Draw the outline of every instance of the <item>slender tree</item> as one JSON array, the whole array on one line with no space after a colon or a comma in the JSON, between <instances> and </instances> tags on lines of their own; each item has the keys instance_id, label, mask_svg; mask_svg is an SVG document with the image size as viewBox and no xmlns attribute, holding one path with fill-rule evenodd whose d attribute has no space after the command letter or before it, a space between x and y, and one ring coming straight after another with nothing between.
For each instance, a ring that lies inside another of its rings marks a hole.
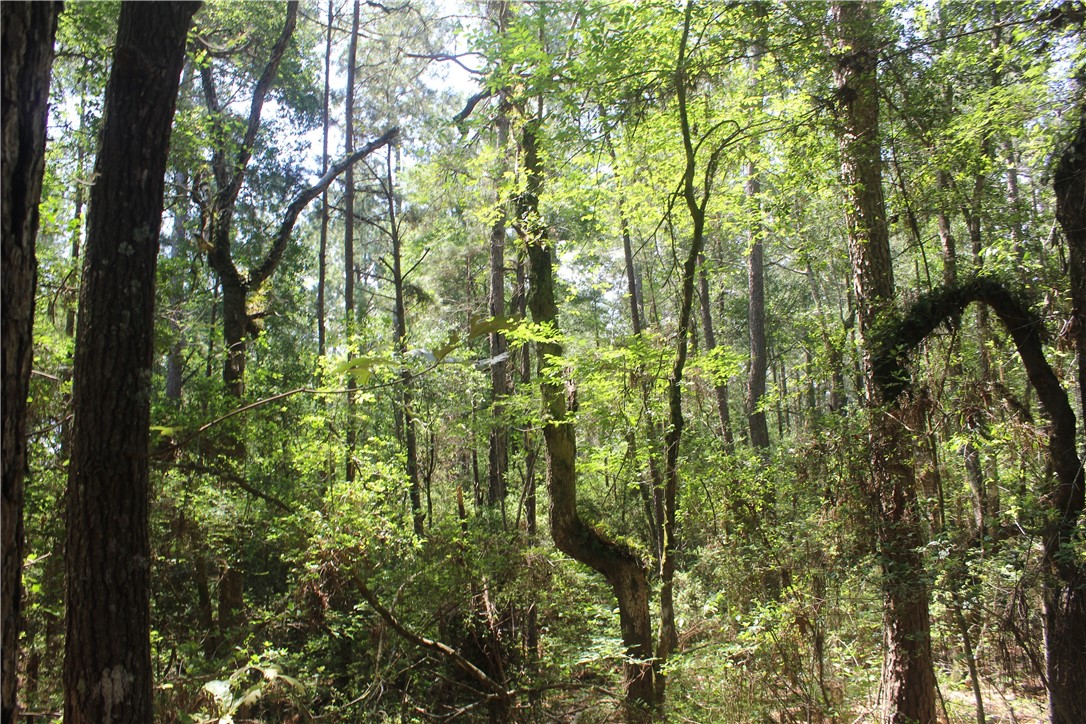
<instances>
[{"instance_id":1,"label":"slender tree","mask_svg":"<svg viewBox=\"0 0 1086 724\"><path fill-rule=\"evenodd\" d=\"M618 604L621 634L628 655L623 667L628 721L648 721L656 706L656 678L658 673L653 658L653 638L649 607L649 585L646 567L638 554L626 545L610 540L580 517L577 506L576 431L569 417L567 391L547 368L561 356L562 348L557 342L550 341L539 343L538 364L545 423L543 429L546 448L547 471L546 476L551 501L550 520L551 535L558 549L601 574L612 587ZM538 148L538 119L526 123L521 144L524 161L525 189L518 200L518 225L528 250L530 268L528 305L534 322L558 331L558 310L554 294L553 251L545 225L539 217L538 202L543 182L543 170Z\"/></svg>"},{"instance_id":2,"label":"slender tree","mask_svg":"<svg viewBox=\"0 0 1086 724\"><path fill-rule=\"evenodd\" d=\"M355 179L353 167L348 167L344 175L344 236L343 240L344 278L344 326L348 347L348 360L353 356L354 335L356 330L356 316L354 290L356 275L354 255L355 249ZM345 122L345 154L350 155L354 150L355 83L360 15L360 1L356 0L353 5L347 64ZM356 428L354 416L356 380L352 375L348 380L348 392L346 398L346 464L345 480L350 481L354 480L355 470L354 458L356 441Z\"/></svg>"},{"instance_id":3,"label":"slender tree","mask_svg":"<svg viewBox=\"0 0 1086 724\"><path fill-rule=\"evenodd\" d=\"M2 165L0 180L2 199L2 355L2 534L2 644L2 693L0 715L4 723L14 720L17 710L17 668L22 589L24 480L26 472L26 407L33 352L33 327L37 266L35 250L44 164L50 75L60 2L33 3L11 2L0 5L2 16Z\"/></svg>"},{"instance_id":4,"label":"slender tree","mask_svg":"<svg viewBox=\"0 0 1086 724\"><path fill-rule=\"evenodd\" d=\"M494 174L497 193L497 213L490 227L489 244L489 284L488 309L491 316L497 318L505 315L505 278L506 200L504 196L505 176L509 165L508 154L510 123L509 89L503 88L498 91L497 115L494 120L497 161ZM490 505L501 505L504 520L504 504L506 493L505 477L508 464L508 431L503 419L503 399L509 394L507 352L508 347L504 332L495 329L489 336L491 391L491 422L489 436L489 455L487 500ZM496 27L495 31L500 38L506 33L510 14L509 3L505 0L492 1L487 6L488 15Z\"/></svg>"},{"instance_id":5,"label":"slender tree","mask_svg":"<svg viewBox=\"0 0 1086 724\"><path fill-rule=\"evenodd\" d=\"M164 179L172 122L189 26L199 2L122 4L88 214L86 250L74 366L72 446L67 503L65 693L65 722L147 722L152 720L152 694L149 608L151 555L148 537L149 476L148 459L151 374L154 330L155 273L163 208Z\"/></svg>"},{"instance_id":6,"label":"slender tree","mask_svg":"<svg viewBox=\"0 0 1086 724\"><path fill-rule=\"evenodd\" d=\"M761 178L756 159L751 158L745 166L746 184L744 190L750 216L749 242L747 259L748 271L748 330L750 353L749 373L746 400L746 406L751 446L764 451L770 444L768 426L763 404L766 392L768 361L768 349L766 331L765 269L761 199ZM759 81L758 77L765 52L764 27L765 8L763 3L756 3L754 12L758 38L750 47L750 67L755 94L758 94Z\"/></svg>"},{"instance_id":7,"label":"slender tree","mask_svg":"<svg viewBox=\"0 0 1086 724\"><path fill-rule=\"evenodd\" d=\"M321 221L318 257L317 313L318 333L318 355L323 357L326 350L326 292L328 228L330 217L328 189L321 193ZM322 99L322 174L327 172L329 162L330 98L332 35L334 16L333 0L328 1L324 64L324 87Z\"/></svg>"}]
</instances>

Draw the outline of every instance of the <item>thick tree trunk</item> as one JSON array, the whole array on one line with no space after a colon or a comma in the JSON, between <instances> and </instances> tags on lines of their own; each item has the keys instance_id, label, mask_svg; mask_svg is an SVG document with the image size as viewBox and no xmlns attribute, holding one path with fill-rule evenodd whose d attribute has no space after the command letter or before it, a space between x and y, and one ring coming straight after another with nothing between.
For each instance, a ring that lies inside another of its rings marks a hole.
<instances>
[{"instance_id":1,"label":"thick tree trunk","mask_svg":"<svg viewBox=\"0 0 1086 724\"><path fill-rule=\"evenodd\" d=\"M870 4L837 2L831 7L839 56L835 76L837 88L840 153L843 179L849 199L847 217L868 403L872 417L869 435L871 472L866 487L877 522L876 550L883 566L884 626L884 658L879 706L883 723L933 722L936 716L934 672L931 649L928 593L919 551L924 543L915 489L915 472L906 452L912 447L900 408L884 410L885 394L875 380L872 347L879 319L894 305L893 273L882 189L876 52L871 35L873 27Z\"/></svg>"},{"instance_id":2,"label":"thick tree trunk","mask_svg":"<svg viewBox=\"0 0 1086 724\"><path fill-rule=\"evenodd\" d=\"M248 328L250 323L247 305L248 291L247 286L235 277L227 276L222 278L223 332L226 355L223 370L223 382L228 392L238 398L244 396L244 387Z\"/></svg>"},{"instance_id":3,"label":"thick tree trunk","mask_svg":"<svg viewBox=\"0 0 1086 724\"><path fill-rule=\"evenodd\" d=\"M539 343L538 362L544 417L544 437L546 445L547 479L551 502L550 523L552 537L558 549L601 574L611 585L618 603L621 634L629 655L623 667L628 721L650 720L654 709L657 671L653 659L653 637L649 606L650 587L644 563L634 551L605 537L581 519L577 510L576 440L574 426L568 418L566 391L546 369L550 359L561 355L561 346L552 342ZM532 120L526 125L522 142L528 187L518 201L520 231L524 235L530 262L530 283L529 308L535 324L550 324L558 329L558 312L554 297L554 280L551 248L544 225L538 216L538 197L544 179Z\"/></svg>"},{"instance_id":4,"label":"thick tree trunk","mask_svg":"<svg viewBox=\"0 0 1086 724\"><path fill-rule=\"evenodd\" d=\"M2 578L0 582L2 609L2 693L0 711L4 724L14 720L17 710L17 669L22 587L24 478L26 473L26 409L33 352L33 325L37 268L35 248L43 174L50 75L60 2L26 3L7 2L0 5L2 12L2 173L0 188L2 195L2 302L2 466Z\"/></svg>"},{"instance_id":5,"label":"thick tree trunk","mask_svg":"<svg viewBox=\"0 0 1086 724\"><path fill-rule=\"evenodd\" d=\"M1059 517L1057 533L1058 541L1050 545L1053 570L1045 596L1046 652L1050 720L1055 724L1086 720L1086 576L1086 572L1078 557L1064 549L1070 546L1081 516L1084 502L1083 475L1080 466L1077 480L1068 481L1066 493L1056 501L1067 500L1054 511ZM1086 407L1086 106L1082 106L1077 134L1060 160L1054 179L1057 203L1056 213L1066 238L1068 249L1068 269L1072 303L1072 317L1070 322L1078 358L1078 382L1080 401ZM1078 436L1072 432L1072 439L1086 439L1086 435Z\"/></svg>"},{"instance_id":6,"label":"thick tree trunk","mask_svg":"<svg viewBox=\"0 0 1086 724\"><path fill-rule=\"evenodd\" d=\"M200 3L123 3L110 79L106 90L104 120L89 207L83 285L78 321L73 388L74 425L67 501L65 697L64 720L70 724L152 721L149 600L150 546L148 536L149 477L148 462L151 371L153 351L155 276L163 202L164 177L172 121L189 24Z\"/></svg>"}]
</instances>

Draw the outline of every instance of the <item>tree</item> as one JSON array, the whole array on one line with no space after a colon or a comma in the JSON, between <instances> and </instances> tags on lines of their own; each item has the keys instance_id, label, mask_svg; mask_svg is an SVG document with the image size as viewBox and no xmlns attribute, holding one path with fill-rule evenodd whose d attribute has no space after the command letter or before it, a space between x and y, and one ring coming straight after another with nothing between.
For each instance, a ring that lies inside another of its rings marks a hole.
<instances>
[{"instance_id":1,"label":"tree","mask_svg":"<svg viewBox=\"0 0 1086 724\"><path fill-rule=\"evenodd\" d=\"M746 178L745 194L751 216L747 259L748 271L748 327L750 346L750 358L746 405L751 445L760 450L766 450L770 444L766 415L763 408L766 386L768 359L766 332L765 272L761 192L761 181L757 161L752 158L748 161L744 170ZM755 5L755 18L760 26L756 31L759 37L750 47L752 82L757 89L759 83L758 77L765 52L764 44L764 19L765 7L760 3Z\"/></svg>"},{"instance_id":2,"label":"tree","mask_svg":"<svg viewBox=\"0 0 1086 724\"><path fill-rule=\"evenodd\" d=\"M832 5L836 47L839 52L835 74L842 179L847 197L846 213L869 415L870 473L863 486L876 520L876 547L882 570L884 657L880 697L881 720L890 724L935 721L935 680L931 649L929 604L920 552L923 541L914 470L908 457L909 439L902 411L876 381L873 354L876 331L884 316L892 310L895 294L893 272L882 186L877 67L878 54L873 35L874 15L870 3L839 3Z\"/></svg>"},{"instance_id":3,"label":"tree","mask_svg":"<svg viewBox=\"0 0 1086 724\"><path fill-rule=\"evenodd\" d=\"M232 137L228 130L233 126L230 108L220 99L218 86L210 62L200 67L206 105L215 126L211 165L213 188L210 198L202 200L208 261L222 283L223 335L227 354L223 370L223 383L232 395L240 397L244 392L244 376L247 340L258 332L254 312L249 307L249 301L278 269L300 214L311 201L321 195L336 178L374 151L388 143L397 133L396 129L387 130L382 136L339 159L314 183L297 191L286 206L275 230L267 241L267 249L246 271L235 258L235 225L239 196L252 170L250 166L262 125L262 113L294 33L298 11L298 2L287 2L283 24L254 87L248 114L239 121L244 131L240 139Z\"/></svg>"},{"instance_id":4,"label":"tree","mask_svg":"<svg viewBox=\"0 0 1086 724\"><path fill-rule=\"evenodd\" d=\"M576 431L570 420L566 391L550 366L557 362L562 352L561 345L553 340L538 344L538 371L543 406L547 469L546 478L551 501L550 520L551 535L558 549L601 574L612 587L618 604L621 633L627 656L624 666L624 684L628 721L649 720L656 705L656 667L653 661L653 641L649 607L649 586L646 568L639 555L626 544L610 540L584 521L577 509ZM539 157L537 119L525 124L522 141L525 175L525 189L518 200L518 222L528 250L530 288L528 303L533 323L540 325L551 335L558 335L558 309L555 301L552 247L538 209L544 171Z\"/></svg>"},{"instance_id":5,"label":"tree","mask_svg":"<svg viewBox=\"0 0 1086 724\"><path fill-rule=\"evenodd\" d=\"M2 4L2 171L0 175L2 198L2 377L3 381L2 486L2 610L2 693L0 711L3 722L13 721L17 712L17 665L22 593L24 480L26 473L26 405L33 353L32 343L37 264L35 246L39 220L38 210L44 166L50 71L60 3L19 3Z\"/></svg>"},{"instance_id":6,"label":"tree","mask_svg":"<svg viewBox=\"0 0 1086 724\"><path fill-rule=\"evenodd\" d=\"M67 509L66 581L65 722L144 722L152 720L149 600L150 547L148 537L149 472L148 465L150 394L154 323L155 275L169 139L189 26L199 2L158 4L128 3L122 7L105 104L105 114L89 206L83 286L78 320L73 393L74 420Z\"/></svg>"},{"instance_id":7,"label":"tree","mask_svg":"<svg viewBox=\"0 0 1086 724\"><path fill-rule=\"evenodd\" d=\"M1053 433L1052 452L1059 475L1059 484L1052 499L1051 519L1045 547L1047 570L1044 604L1047 678L1049 697L1049 718L1053 723L1064 724L1086 718L1086 674L1083 659L1086 648L1086 568L1075 547L1086 494L1082 460L1078 459L1075 440L1083 441L1076 431L1073 413L1068 405L1059 417L1050 411L1052 417L1063 421L1061 435ZM1070 325L1073 330L1078 359L1078 383L1080 402L1086 402L1086 107L1081 104L1077 132L1059 160L1054 179L1057 218L1063 228L1068 248L1068 272L1072 304Z\"/></svg>"},{"instance_id":8,"label":"tree","mask_svg":"<svg viewBox=\"0 0 1086 724\"><path fill-rule=\"evenodd\" d=\"M355 177L353 167L348 167L345 172L343 201L345 209L343 246L344 278L344 325L348 346L348 360L354 355L352 347L357 329L354 288L357 274L355 262L355 231L356 209ZM355 83L360 14L360 1L356 0L353 4L346 73L346 94L344 131L345 153L350 156L354 149ZM348 381L347 405L345 478L349 482L354 479L355 471L354 457L356 450L355 396L354 389L358 384L352 375Z\"/></svg>"}]
</instances>

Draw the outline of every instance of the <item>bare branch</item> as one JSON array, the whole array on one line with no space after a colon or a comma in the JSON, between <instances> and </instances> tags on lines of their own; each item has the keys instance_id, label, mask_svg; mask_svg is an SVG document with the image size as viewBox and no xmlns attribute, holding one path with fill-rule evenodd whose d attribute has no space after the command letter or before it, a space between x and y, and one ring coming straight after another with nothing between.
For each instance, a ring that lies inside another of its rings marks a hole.
<instances>
[{"instance_id":1,"label":"bare branch","mask_svg":"<svg viewBox=\"0 0 1086 724\"><path fill-rule=\"evenodd\" d=\"M260 265L249 274L248 284L254 288L259 286L273 273L284 253L298 217L303 209L318 196L342 173L348 168L380 148L393 141L398 133L398 128L392 128L370 143L333 164L323 176L314 184L298 193L290 204L268 255Z\"/></svg>"}]
</instances>

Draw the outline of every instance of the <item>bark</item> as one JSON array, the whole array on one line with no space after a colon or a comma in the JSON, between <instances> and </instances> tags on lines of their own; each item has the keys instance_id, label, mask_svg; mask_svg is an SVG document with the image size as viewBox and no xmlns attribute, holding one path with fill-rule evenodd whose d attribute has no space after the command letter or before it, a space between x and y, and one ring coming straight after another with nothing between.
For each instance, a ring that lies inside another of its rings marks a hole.
<instances>
[{"instance_id":1,"label":"bark","mask_svg":"<svg viewBox=\"0 0 1086 724\"><path fill-rule=\"evenodd\" d=\"M750 217L750 243L748 253L748 327L750 362L747 392L745 400L751 444L756 450L767 450L770 444L766 413L761 408L766 392L768 361L766 329L766 307L764 281L764 260L763 231L759 195L761 191L761 180L756 161L750 160L746 166L745 173L747 181L744 191ZM767 10L763 3L756 3L754 7L756 21L759 25L758 38L750 47L750 68L756 93L760 67L764 53L764 16Z\"/></svg>"},{"instance_id":2,"label":"bark","mask_svg":"<svg viewBox=\"0 0 1086 724\"><path fill-rule=\"evenodd\" d=\"M503 399L509 394L508 365L502 358L508 348L505 336L500 330L489 334L489 344L491 387L491 416L489 436L487 501L490 506L502 505L503 522L505 518L506 476L508 465L508 430L503 418ZM505 268L506 206L502 189L509 166L508 153L509 117L508 89L498 91L498 114L495 120L497 155L499 159L494 175L497 189L497 215L491 226L489 240L489 313L492 318L505 316ZM504 37L510 14L509 4L505 2L489 2L486 13L495 24L498 37Z\"/></svg>"},{"instance_id":3,"label":"bark","mask_svg":"<svg viewBox=\"0 0 1086 724\"><path fill-rule=\"evenodd\" d=\"M563 353L561 346L554 342L539 343L538 362L543 409L547 467L546 477L551 501L550 520L551 534L557 548L570 557L600 573L612 587L618 603L621 633L628 655L624 668L624 686L626 693L627 718L632 721L648 720L654 708L657 670L653 662L653 638L649 607L650 589L645 564L633 549L609 539L578 516L577 504L576 439L574 426L568 417L566 389L546 368ZM528 304L534 323L551 325L558 331L558 311L554 296L554 278L551 247L546 229L538 215L538 196L542 188L542 167L537 148L534 120L525 126L522 144L527 181L525 191L518 200L519 230L525 238L530 264L530 290Z\"/></svg>"},{"instance_id":4,"label":"bark","mask_svg":"<svg viewBox=\"0 0 1086 724\"><path fill-rule=\"evenodd\" d=\"M893 305L894 285L881 175L877 54L872 36L872 16L869 4L836 2L831 8L836 34L837 65L835 72L842 176L849 202L846 213L868 402L872 415L869 433L870 477L864 485L877 523L875 547L883 568L884 656L879 706L881 720L888 723L931 722L936 718L934 669L931 650L929 604L920 551L924 541L916 495L915 471L906 453L912 445L900 409L883 409L888 400L875 380L873 357L874 333L881 319Z\"/></svg>"},{"instance_id":5,"label":"bark","mask_svg":"<svg viewBox=\"0 0 1086 724\"><path fill-rule=\"evenodd\" d=\"M423 536L425 532L425 513L422 504L417 445L417 430L413 405L412 373L404 366L400 373L400 401L395 415L400 436L404 444L414 531L417 536ZM394 346L399 360L406 360L407 344L406 305L404 292L406 275L402 265L402 240L399 229L398 212L393 175L393 155L390 147L387 159L385 187L389 220L389 233L392 244L392 272L394 288Z\"/></svg>"},{"instance_id":6,"label":"bark","mask_svg":"<svg viewBox=\"0 0 1086 724\"><path fill-rule=\"evenodd\" d=\"M695 188L694 180L697 163L697 153L687 109L686 51L690 33L693 4L688 2L685 9L683 32L680 44L675 85L684 153L686 161L682 186L682 195L692 222L691 241L682 271L680 310L677 333L676 354L668 382L668 400L670 424L665 435L665 466L662 516L660 520L662 532L660 569L661 579L660 602L660 628L657 658L661 666L666 664L668 657L677 647L678 639L673 598L674 592L675 557L677 550L677 502L679 482L678 456L685 423L682 408L682 385L689 345L697 264L704 245L705 210L707 206L717 157L722 147L715 151L705 167L701 191ZM658 700L663 701L665 681L661 675L657 690Z\"/></svg>"},{"instance_id":7,"label":"bark","mask_svg":"<svg viewBox=\"0 0 1086 724\"><path fill-rule=\"evenodd\" d=\"M0 713L5 724L17 716L17 664L22 592L24 479L26 474L26 412L33 353L33 323L37 268L35 246L44 163L50 72L60 3L10 3L2 4L2 165L0 188L2 195L2 353L2 521L2 577L0 587L2 626L2 691Z\"/></svg>"},{"instance_id":8,"label":"bark","mask_svg":"<svg viewBox=\"0 0 1086 724\"><path fill-rule=\"evenodd\" d=\"M1079 476L1066 495L1067 505L1055 509L1059 514L1059 543L1051 546L1056 565L1052 585L1046 595L1045 612L1050 721L1057 723L1086 720L1086 630L1086 573L1081 565L1074 566L1074 555L1064 555L1064 547L1069 545L1082 513L1083 501L1083 481L1080 467ZM1081 409L1086 409L1086 106L1082 106L1077 134L1061 158L1055 174L1056 214L1068 243L1068 269L1072 302L1071 328L1078 359L1078 381ZM1086 437L1077 437L1072 429L1072 438L1080 441Z\"/></svg>"},{"instance_id":9,"label":"bark","mask_svg":"<svg viewBox=\"0 0 1086 724\"><path fill-rule=\"evenodd\" d=\"M169 139L189 25L200 3L123 3L110 78L106 89L104 119L89 206L83 287L78 318L73 390L74 421L67 504L66 575L65 722L147 722L152 720L149 600L149 481L148 458L151 372L153 353L155 276Z\"/></svg>"},{"instance_id":10,"label":"bark","mask_svg":"<svg viewBox=\"0 0 1086 724\"><path fill-rule=\"evenodd\" d=\"M389 143L397 134L397 129L392 128L370 143L338 160L312 185L298 192L289 204L262 260L248 272L239 269L233 260L232 225L239 193L245 181L248 165L261 123L262 109L294 31L299 4L293 1L288 3L283 27L254 90L244 136L238 145L237 155L231 158L226 144L213 150L212 169L216 189L207 214L206 227L209 264L219 277L224 289L224 341L228 351L223 376L225 387L236 396L243 395L247 338L256 332L248 307L248 298L258 291L276 270L289 243L297 218L308 204L323 193L335 179L371 153ZM225 112L219 99L211 67L206 65L201 72L206 105L219 124ZM225 291L232 288L229 310L225 305Z\"/></svg>"}]
</instances>

